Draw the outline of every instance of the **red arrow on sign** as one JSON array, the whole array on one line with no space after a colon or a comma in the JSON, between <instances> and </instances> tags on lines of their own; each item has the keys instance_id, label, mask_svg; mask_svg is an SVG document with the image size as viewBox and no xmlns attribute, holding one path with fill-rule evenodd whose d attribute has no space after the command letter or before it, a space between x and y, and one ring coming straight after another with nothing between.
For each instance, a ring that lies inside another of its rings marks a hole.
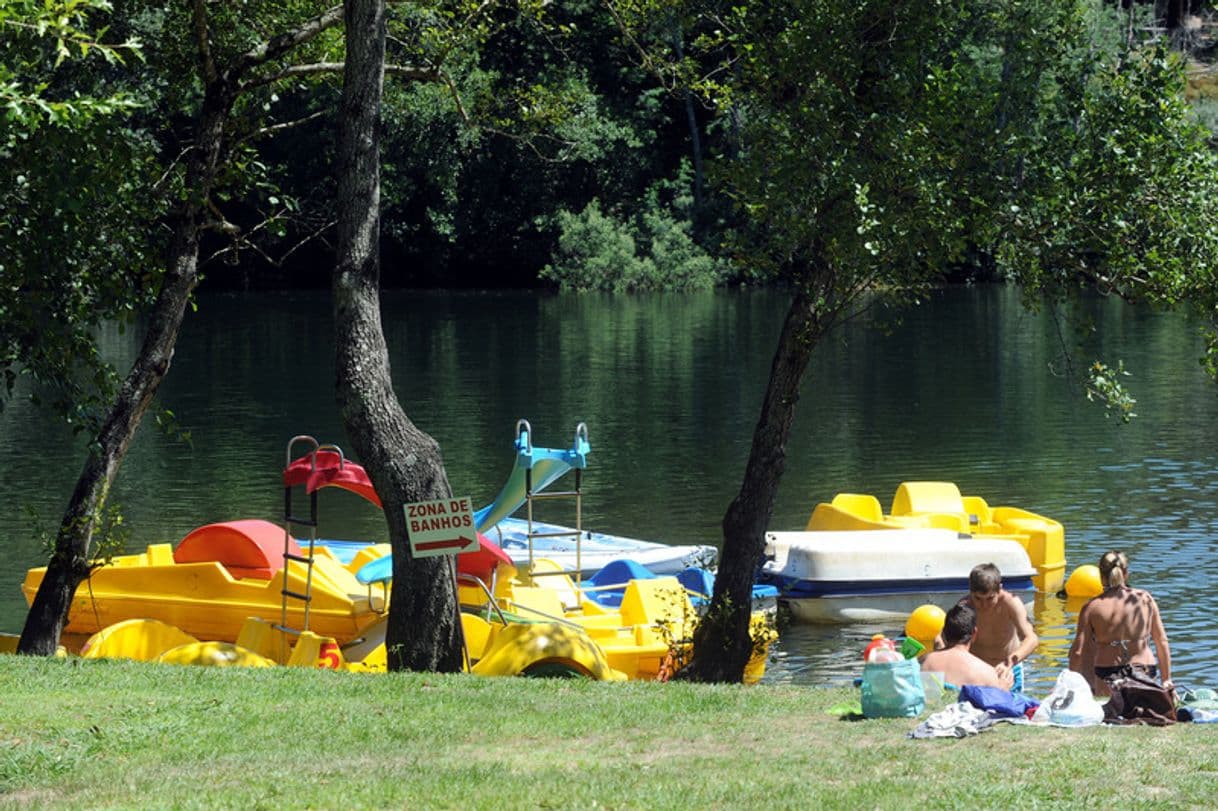
<instances>
[{"instance_id":1,"label":"red arrow on sign","mask_svg":"<svg viewBox=\"0 0 1218 811\"><path fill-rule=\"evenodd\" d=\"M421 542L414 545L416 550L421 552L452 549L463 551L473 546L478 546L479 542L477 538L460 538L438 541Z\"/></svg>"}]
</instances>

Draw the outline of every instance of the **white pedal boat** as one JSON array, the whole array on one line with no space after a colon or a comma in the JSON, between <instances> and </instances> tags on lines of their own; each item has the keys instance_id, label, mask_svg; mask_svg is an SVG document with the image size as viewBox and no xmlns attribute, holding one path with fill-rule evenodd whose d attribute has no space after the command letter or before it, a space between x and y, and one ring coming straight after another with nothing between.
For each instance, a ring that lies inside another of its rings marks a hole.
<instances>
[{"instance_id":1,"label":"white pedal boat","mask_svg":"<svg viewBox=\"0 0 1218 811\"><path fill-rule=\"evenodd\" d=\"M781 602L788 607L795 621L811 623L842 623L904 620L915 607L929 602L947 608L968 593L968 574L976 564L994 563L1002 574L1004 588L1030 602L1035 592L1033 578L1038 573L1019 541L982 538L945 529L918 529L766 532L766 559L758 582L777 586Z\"/></svg>"}]
</instances>

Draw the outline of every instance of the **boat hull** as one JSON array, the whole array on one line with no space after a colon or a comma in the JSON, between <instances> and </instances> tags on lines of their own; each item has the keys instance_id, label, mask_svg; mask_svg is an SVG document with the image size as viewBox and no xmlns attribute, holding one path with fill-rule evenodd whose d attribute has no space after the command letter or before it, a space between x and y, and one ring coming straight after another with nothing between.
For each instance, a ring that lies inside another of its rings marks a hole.
<instances>
[{"instance_id":1,"label":"boat hull","mask_svg":"<svg viewBox=\"0 0 1218 811\"><path fill-rule=\"evenodd\" d=\"M1002 571L1004 587L1029 602L1035 592L1034 579L1037 573L1022 545L1015 541L971 538L949 530L923 529L781 532L767 533L767 560L758 581L777 586L781 600L796 621L812 623L848 623L904 619L916 606L929 603L948 607L968 592L968 574L979 563L993 563Z\"/></svg>"},{"instance_id":2,"label":"boat hull","mask_svg":"<svg viewBox=\"0 0 1218 811\"><path fill-rule=\"evenodd\" d=\"M923 605L932 604L948 610L967 594L967 586L961 589L939 591L921 590L859 594L840 594L816 597L785 596L779 599L793 621L801 623L825 625L888 622L904 622L915 609ZM1017 589L1013 591L1030 607L1033 602L1034 588Z\"/></svg>"}]
</instances>

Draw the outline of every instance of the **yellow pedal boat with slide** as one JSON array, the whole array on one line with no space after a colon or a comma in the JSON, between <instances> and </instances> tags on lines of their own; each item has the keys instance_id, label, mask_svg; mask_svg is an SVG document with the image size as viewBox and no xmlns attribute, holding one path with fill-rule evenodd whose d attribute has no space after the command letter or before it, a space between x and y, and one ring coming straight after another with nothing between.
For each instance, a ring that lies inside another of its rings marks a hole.
<instances>
[{"instance_id":1,"label":"yellow pedal boat with slide","mask_svg":"<svg viewBox=\"0 0 1218 811\"><path fill-rule=\"evenodd\" d=\"M116 556L98 565L76 591L65 632L80 639L93 634L82 649L89 657L118 657L195 664L332 664L359 670L385 670L384 630L388 601L388 584L363 582L353 574L389 553L389 544L362 544L352 558L341 560L325 543L297 541L285 527L254 519L209 524L192 531L178 545L152 544L142 553ZM541 561L523 576L501 548L480 534L481 549L456 556L469 671L493 676L541 672L575 674L601 679L664 679L689 659L696 613L683 586L673 577L631 581L619 609L606 609L577 590L567 572ZM290 517L290 488L304 483L316 524L316 491L324 486L339 486L380 504L363 468L344 459L339 449L312 442L312 453L289 462L283 476ZM745 679L760 679L774 631L762 621L755 628L758 647ZM45 566L29 570L21 589L31 604L45 574ZM283 637L284 629L297 629L291 640Z\"/></svg>"}]
</instances>

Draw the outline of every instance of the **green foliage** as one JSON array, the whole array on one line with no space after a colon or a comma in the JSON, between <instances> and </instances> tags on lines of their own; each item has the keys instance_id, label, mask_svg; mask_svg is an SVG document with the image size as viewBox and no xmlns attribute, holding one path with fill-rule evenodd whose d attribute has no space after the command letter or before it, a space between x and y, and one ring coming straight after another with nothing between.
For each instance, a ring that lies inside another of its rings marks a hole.
<instances>
[{"instance_id":1,"label":"green foliage","mask_svg":"<svg viewBox=\"0 0 1218 811\"><path fill-rule=\"evenodd\" d=\"M637 280L643 278L652 266L645 260L639 259L634 238L626 226L601 212L599 201L593 199L580 214L560 210L557 219L560 235L554 264L548 265L539 273L542 279L558 281L562 288L576 290L627 290Z\"/></svg>"},{"instance_id":2,"label":"green foliage","mask_svg":"<svg viewBox=\"0 0 1218 811\"><path fill-rule=\"evenodd\" d=\"M694 241L689 220L682 217L682 208L688 209L689 198L678 196L670 206L662 202L662 189L670 184L660 183L650 188L636 215L630 219L622 219L602 212L599 201L594 199L579 213L561 210L555 218L559 233L554 260L540 272L541 279L557 282L563 290L630 292L663 290L688 291L709 289L724 281L727 271L725 263L711 256Z\"/></svg>"},{"instance_id":3,"label":"green foliage","mask_svg":"<svg viewBox=\"0 0 1218 811\"><path fill-rule=\"evenodd\" d=\"M1197 306L1212 317L1216 300L1214 273L1218 263L1218 159L1183 96L1183 64L1161 41L1130 41L1128 19L1097 1L1039 2L937 0L920 4L792 0L733 8L725 29L738 61L724 80L742 133L739 159L719 163L718 173L749 218L749 226L733 232L735 251L762 278L787 275L809 290L823 327L866 305L861 295L869 289L915 301L924 287L979 259L1038 296L1061 298L1089 285L1130 298Z\"/></svg>"},{"instance_id":4,"label":"green foliage","mask_svg":"<svg viewBox=\"0 0 1218 811\"><path fill-rule=\"evenodd\" d=\"M1115 369L1097 360L1092 365L1089 370L1086 394L1088 400L1102 402L1108 415L1116 414L1122 423L1127 423L1137 416L1133 411L1137 401L1123 385L1119 378L1130 376L1125 369L1123 361L1119 361Z\"/></svg>"},{"instance_id":5,"label":"green foliage","mask_svg":"<svg viewBox=\"0 0 1218 811\"><path fill-rule=\"evenodd\" d=\"M1209 131L1211 143L1218 144L1218 99L1199 99L1193 103L1193 110L1197 117L1198 123Z\"/></svg>"},{"instance_id":6,"label":"green foliage","mask_svg":"<svg viewBox=\"0 0 1218 811\"><path fill-rule=\"evenodd\" d=\"M116 384L112 369L99 357L92 328L108 319L125 327L148 300L154 285L144 260L159 238L141 226L156 209L145 191L155 173L155 146L145 135L119 122L116 114L137 108L135 95L113 85L93 64L67 58L101 54L107 70L124 67L123 54L138 53L134 37L121 46L106 45L85 27L110 6L105 3L47 3L5 2L0 8L0 28L8 38L0 60L0 73L20 74L21 82L2 89L5 107L0 144L0 278L0 367L4 379L0 405L11 395L19 372L36 381L33 396L67 417L77 430L95 429L100 407Z\"/></svg>"},{"instance_id":7,"label":"green foliage","mask_svg":"<svg viewBox=\"0 0 1218 811\"><path fill-rule=\"evenodd\" d=\"M129 93L87 94L59 82L55 72L65 61L98 56L110 65L121 64L130 56L140 57L140 42L134 38L115 44L105 42L106 28L98 26L95 20L112 10L108 0L0 0L0 37L4 42L0 57L0 146L12 147L15 139L29 135L44 125L75 126L101 116L130 111L139 105Z\"/></svg>"},{"instance_id":8,"label":"green foliage","mask_svg":"<svg viewBox=\"0 0 1218 811\"><path fill-rule=\"evenodd\" d=\"M386 80L384 226L391 254L399 250L417 258L415 262L386 263L386 283L402 284L399 267L420 268L423 279L411 278L408 283L535 285L539 268L552 258L558 209L580 212L595 195L604 211L621 212L637 204L655 178L671 175L685 144L664 140L672 125L669 97L654 86L654 80L626 64L618 37L600 3L549 5L541 16L497 6L484 40L453 49L444 56L450 84L401 86L392 74ZM538 230L534 225L540 218L550 227Z\"/></svg>"}]
</instances>

